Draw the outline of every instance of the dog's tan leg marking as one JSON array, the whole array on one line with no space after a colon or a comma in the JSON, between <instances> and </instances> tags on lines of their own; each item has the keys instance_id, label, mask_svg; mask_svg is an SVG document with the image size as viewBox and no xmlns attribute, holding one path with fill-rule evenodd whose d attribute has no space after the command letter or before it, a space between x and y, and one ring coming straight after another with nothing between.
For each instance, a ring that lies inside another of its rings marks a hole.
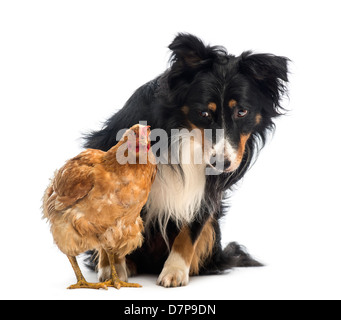
<instances>
[{"instance_id":1,"label":"dog's tan leg marking","mask_svg":"<svg viewBox=\"0 0 341 320\"><path fill-rule=\"evenodd\" d=\"M158 279L157 283L162 286L167 287L173 287L184 286L189 283L189 277L190 271L193 275L199 273L199 268L204 259L208 257L211 254L215 239L214 234L214 230L210 219L205 225L198 238L193 244L190 234L190 230L188 226L183 227L173 244L171 252Z\"/></svg>"}]
</instances>

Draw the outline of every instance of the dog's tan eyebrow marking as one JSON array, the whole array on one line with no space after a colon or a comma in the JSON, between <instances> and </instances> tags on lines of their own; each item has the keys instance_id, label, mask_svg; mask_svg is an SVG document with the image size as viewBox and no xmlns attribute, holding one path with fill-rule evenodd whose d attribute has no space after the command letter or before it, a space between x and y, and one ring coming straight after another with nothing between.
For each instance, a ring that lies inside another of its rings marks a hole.
<instances>
[{"instance_id":1,"label":"dog's tan eyebrow marking","mask_svg":"<svg viewBox=\"0 0 341 320\"><path fill-rule=\"evenodd\" d=\"M208 104L209 111L210 110L214 112L216 111L217 107L218 106L214 103L212 102Z\"/></svg>"},{"instance_id":2,"label":"dog's tan eyebrow marking","mask_svg":"<svg viewBox=\"0 0 341 320\"><path fill-rule=\"evenodd\" d=\"M261 123L262 119L262 118L261 114L257 114L255 118L256 124L259 125Z\"/></svg>"},{"instance_id":3,"label":"dog's tan eyebrow marking","mask_svg":"<svg viewBox=\"0 0 341 320\"><path fill-rule=\"evenodd\" d=\"M189 111L189 107L188 106L184 106L180 109L182 110L184 114L188 115L190 110Z\"/></svg>"},{"instance_id":4,"label":"dog's tan eyebrow marking","mask_svg":"<svg viewBox=\"0 0 341 320\"><path fill-rule=\"evenodd\" d=\"M237 101L233 99L231 99L228 104L229 108L231 108L231 109L235 107L237 105Z\"/></svg>"}]
</instances>

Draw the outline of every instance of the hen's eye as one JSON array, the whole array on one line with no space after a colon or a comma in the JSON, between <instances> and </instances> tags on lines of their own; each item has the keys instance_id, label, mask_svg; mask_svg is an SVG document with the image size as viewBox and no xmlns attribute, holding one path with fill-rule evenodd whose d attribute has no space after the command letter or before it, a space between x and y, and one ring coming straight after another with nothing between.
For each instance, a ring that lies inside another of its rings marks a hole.
<instances>
[{"instance_id":1,"label":"hen's eye","mask_svg":"<svg viewBox=\"0 0 341 320\"><path fill-rule=\"evenodd\" d=\"M210 115L208 112L202 111L198 113L201 114L199 115L205 118L208 118Z\"/></svg>"},{"instance_id":2,"label":"hen's eye","mask_svg":"<svg viewBox=\"0 0 341 320\"><path fill-rule=\"evenodd\" d=\"M237 109L235 114L237 118L243 118L248 114L248 110L246 109Z\"/></svg>"}]
</instances>

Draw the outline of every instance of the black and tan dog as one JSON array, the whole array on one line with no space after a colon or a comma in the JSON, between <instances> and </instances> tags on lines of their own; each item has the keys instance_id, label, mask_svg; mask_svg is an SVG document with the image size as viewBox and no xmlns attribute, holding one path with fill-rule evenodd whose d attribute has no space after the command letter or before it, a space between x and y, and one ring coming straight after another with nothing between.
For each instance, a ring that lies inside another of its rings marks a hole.
<instances>
[{"instance_id":1,"label":"black and tan dog","mask_svg":"<svg viewBox=\"0 0 341 320\"><path fill-rule=\"evenodd\" d=\"M168 134L167 151L174 147L182 154L188 152L190 155L187 162L159 162L158 173L148 201L142 213L145 223L145 242L142 248L133 253L127 260L127 265L123 264L116 267L122 280L130 273L160 273L158 284L168 287L188 284L189 275L217 273L232 267L241 266L256 266L261 265L249 256L242 247L235 243L230 243L226 248L222 249L219 220L226 211L222 203L226 191L243 177L265 141L267 133L274 128L273 119L281 114L282 109L280 105L281 97L286 91L288 58L268 54L255 54L251 52L245 52L239 56L229 55L223 47L206 46L201 40L191 34L178 34L169 47L172 52L171 65L163 74L139 88L127 102L125 106L108 120L102 130L87 135L86 147L107 150L115 144L118 131L141 121L146 121L153 129L162 129ZM99 276L102 280L111 276L108 261L102 259L98 264ZM203 147L202 162L193 162L193 150L204 141L208 142L209 147ZM174 143L174 136L183 138L189 135L188 143ZM152 147L156 155L160 156L162 149L154 150L159 141L156 137Z\"/></svg>"}]
</instances>

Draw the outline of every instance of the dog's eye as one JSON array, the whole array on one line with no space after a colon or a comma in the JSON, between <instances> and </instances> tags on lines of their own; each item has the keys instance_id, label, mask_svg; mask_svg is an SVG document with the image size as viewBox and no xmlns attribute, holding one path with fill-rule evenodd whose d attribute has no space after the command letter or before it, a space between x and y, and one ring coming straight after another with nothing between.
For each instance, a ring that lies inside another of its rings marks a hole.
<instances>
[{"instance_id":1,"label":"dog's eye","mask_svg":"<svg viewBox=\"0 0 341 320\"><path fill-rule=\"evenodd\" d=\"M201 111L200 113L199 111L200 116L204 117L205 118L211 117L210 116L210 114L209 113L205 111Z\"/></svg>"},{"instance_id":2,"label":"dog's eye","mask_svg":"<svg viewBox=\"0 0 341 320\"><path fill-rule=\"evenodd\" d=\"M238 118L243 118L248 114L248 110L246 109L237 109L235 112L235 117Z\"/></svg>"}]
</instances>

